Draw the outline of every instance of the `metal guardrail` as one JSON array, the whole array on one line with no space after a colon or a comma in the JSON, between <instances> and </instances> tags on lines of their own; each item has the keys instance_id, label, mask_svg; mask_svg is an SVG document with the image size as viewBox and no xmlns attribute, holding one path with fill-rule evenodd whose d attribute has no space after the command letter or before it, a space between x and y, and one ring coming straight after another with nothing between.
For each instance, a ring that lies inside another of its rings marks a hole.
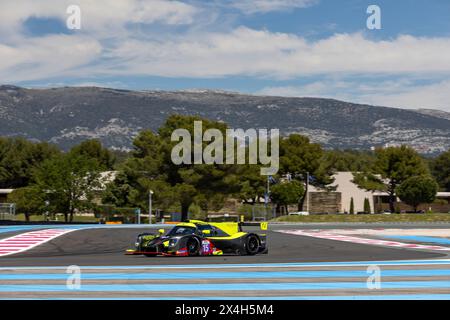
<instances>
[{"instance_id":1,"label":"metal guardrail","mask_svg":"<svg viewBox=\"0 0 450 320\"><path fill-rule=\"evenodd\" d=\"M16 207L14 203L0 203L0 220L14 220L15 218L16 211Z\"/></svg>"}]
</instances>

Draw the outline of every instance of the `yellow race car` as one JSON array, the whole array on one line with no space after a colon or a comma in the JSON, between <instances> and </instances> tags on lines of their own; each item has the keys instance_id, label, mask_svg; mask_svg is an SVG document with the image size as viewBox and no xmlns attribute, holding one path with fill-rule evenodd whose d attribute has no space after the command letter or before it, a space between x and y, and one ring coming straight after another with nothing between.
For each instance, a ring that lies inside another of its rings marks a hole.
<instances>
[{"instance_id":1,"label":"yellow race car","mask_svg":"<svg viewBox=\"0 0 450 320\"><path fill-rule=\"evenodd\" d=\"M135 245L137 249L126 252L134 255L139 254L147 256L203 256L229 254L243 255L268 254L266 234L248 233L242 231L242 224L234 222L226 222L210 223L197 220L191 220L176 225L166 233L163 229L159 230L159 234L144 233L138 235ZM267 223L260 223L261 230L267 230Z\"/></svg>"}]
</instances>

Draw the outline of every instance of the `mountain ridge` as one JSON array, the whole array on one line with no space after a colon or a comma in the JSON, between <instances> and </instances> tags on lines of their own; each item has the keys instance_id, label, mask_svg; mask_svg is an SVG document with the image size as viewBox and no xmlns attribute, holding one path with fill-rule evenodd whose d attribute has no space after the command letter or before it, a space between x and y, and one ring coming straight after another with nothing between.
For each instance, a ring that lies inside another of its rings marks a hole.
<instances>
[{"instance_id":1,"label":"mountain ridge","mask_svg":"<svg viewBox=\"0 0 450 320\"><path fill-rule=\"evenodd\" d=\"M170 114L196 115L228 123L231 128L279 128L282 134L298 133L307 135L315 142L321 143L327 148L338 148L369 149L374 146L408 144L425 154L432 154L450 149L450 118L446 118L444 111L434 110L411 110L367 105L322 98L262 96L217 90L197 89L174 91L152 90L133 90L96 87L66 87L31 89L3 84L0 88L0 136L21 136L32 140L53 142L65 150L85 139L92 138L100 139L106 146L114 149L129 150L132 146L132 139L140 130L149 129L156 130Z\"/></svg>"}]
</instances>

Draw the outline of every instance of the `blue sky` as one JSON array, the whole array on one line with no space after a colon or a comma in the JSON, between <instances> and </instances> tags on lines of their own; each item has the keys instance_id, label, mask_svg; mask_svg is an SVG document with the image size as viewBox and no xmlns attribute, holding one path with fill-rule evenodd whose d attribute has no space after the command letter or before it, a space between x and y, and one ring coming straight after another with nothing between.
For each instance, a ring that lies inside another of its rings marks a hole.
<instances>
[{"instance_id":1,"label":"blue sky","mask_svg":"<svg viewBox=\"0 0 450 320\"><path fill-rule=\"evenodd\" d=\"M450 0L341 0L215 0L211 1L123 0L118 1L98 0L19 0L0 4L0 75L3 83L32 87L50 87L70 85L86 86L90 85L143 90L217 89L268 95L329 97L356 102L405 108L431 108L450 111ZM378 5L381 10L382 30L369 30L366 26L368 5ZM66 25L67 16L66 8L75 3L81 10L81 30L69 30Z\"/></svg>"}]
</instances>

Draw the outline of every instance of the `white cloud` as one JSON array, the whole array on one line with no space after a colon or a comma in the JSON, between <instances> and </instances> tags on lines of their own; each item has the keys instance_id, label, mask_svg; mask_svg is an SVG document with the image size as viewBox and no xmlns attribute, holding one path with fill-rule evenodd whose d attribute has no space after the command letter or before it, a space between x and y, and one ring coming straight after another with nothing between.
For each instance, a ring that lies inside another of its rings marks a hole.
<instances>
[{"instance_id":1,"label":"white cloud","mask_svg":"<svg viewBox=\"0 0 450 320\"><path fill-rule=\"evenodd\" d=\"M247 14L261 13L265 13L275 11L284 11L293 9L309 7L318 3L318 0L230 0L231 6L240 10Z\"/></svg>"},{"instance_id":2,"label":"white cloud","mask_svg":"<svg viewBox=\"0 0 450 320\"><path fill-rule=\"evenodd\" d=\"M71 46L75 49L74 57L79 53L88 55L91 49L92 56L89 62L98 57L97 64L82 67L78 59L74 63L66 62L61 63L61 75L83 73L90 76L107 75L137 75L175 77L220 77L241 75L275 79L285 79L316 75L446 75L450 74L450 60L447 55L450 50L450 38L419 38L411 36L402 36L389 40L377 41L366 38L361 34L337 34L328 38L316 41L310 41L292 34L269 32L240 27L229 33L200 32L200 31L169 35L161 39L150 36L114 36L106 41L94 34L70 35L56 38L48 55L54 58L59 53L68 51L69 56L61 59L69 60ZM31 62L45 65L49 60L43 52L50 48L45 38L33 38L13 45L3 45L0 54L0 74L5 81L17 80L22 62L20 56L26 55ZM58 65L49 65L51 73L41 67L41 79L47 78L57 70ZM39 75L32 73L22 72L23 80L36 79ZM77 66L77 70L69 70L65 64ZM99 57L99 46L102 53Z\"/></svg>"},{"instance_id":3,"label":"white cloud","mask_svg":"<svg viewBox=\"0 0 450 320\"><path fill-rule=\"evenodd\" d=\"M0 78L6 82L13 82L27 80L36 80L60 76L67 72L75 70L81 66L85 66L100 56L102 51L102 47L96 40L82 36L53 35L43 37L30 39L26 42L16 46L12 46L0 44Z\"/></svg>"},{"instance_id":4,"label":"white cloud","mask_svg":"<svg viewBox=\"0 0 450 320\"><path fill-rule=\"evenodd\" d=\"M78 60L73 65L77 66L77 70L68 70L63 62L61 72L89 72L89 76L105 75L139 75L173 77L218 77L242 75L276 79L285 79L316 75L404 75L408 74L421 75L450 75L450 38L421 38L405 35L389 40L377 41L369 39L360 34L337 34L325 39L310 41L292 34L270 32L240 27L229 33L196 31L179 34L168 34L165 38L157 39L158 36L147 35L113 34L106 40L94 34L85 33L56 37L49 53L52 58L60 52L70 51L71 45L75 50L75 56L79 53L88 54L87 50L92 50L92 58L99 57L98 63L83 69ZM16 64L15 70L19 69L22 62L19 57L25 55L35 64L45 64L48 60L42 52L50 47L45 38L22 39L12 44L3 44L0 54L0 74L6 82L17 78L17 73L8 71ZM41 79L47 78L50 74L42 67ZM30 80L25 71L23 80ZM98 57L100 45L102 49L102 55ZM51 66L52 72L58 66Z\"/></svg>"},{"instance_id":5,"label":"white cloud","mask_svg":"<svg viewBox=\"0 0 450 320\"><path fill-rule=\"evenodd\" d=\"M366 78L381 76L401 79L422 78L441 79L450 76L450 37L418 37L403 35L386 40L372 40L362 33L336 34L327 38L312 41L294 34L273 32L240 27L223 31L223 27L214 29L211 23L215 12L205 18L203 9L181 1L153 0L122 0L118 1L100 0L18 0L2 2L0 13L0 76L2 82L49 81L53 78L88 78L97 83L97 78L104 76L150 76L200 78L215 78L231 76L243 76L277 80L282 79L296 79L313 76L351 80L349 81L320 81L300 87L281 87L267 88L261 92L284 95L307 95L326 96L355 101L403 107L448 108L450 85L445 81L422 86L407 80L376 83L369 81L364 85L355 80L363 74ZM67 17L66 9L69 4L80 4L82 11L82 30L69 35L26 36L21 32L25 21L31 17L59 19L64 22ZM230 0L229 3L246 13L264 12L293 9L312 5L317 1L301 0ZM157 28L130 28L130 24L146 25L154 23L169 25L186 25L183 31L158 33ZM209 24L206 29L199 20Z\"/></svg>"},{"instance_id":6,"label":"white cloud","mask_svg":"<svg viewBox=\"0 0 450 320\"><path fill-rule=\"evenodd\" d=\"M115 43L119 43L125 39L134 37L143 39L145 34L139 28L129 29L130 24L139 24L143 25L157 23L168 25L191 24L198 11L195 7L179 1L157 0L122 0L118 1L98 0L93 1L89 0L18 0L14 1L2 2L0 13L0 76L3 82L12 82L48 79L52 77L68 77L76 75L89 77L98 75L95 65L90 64L100 58L104 58L106 53ZM66 20L69 16L66 12L68 6L74 4L79 5L81 9L82 29L69 35L62 34L58 29L54 34L42 36L28 36L23 32L25 22L31 18L51 18L59 20L65 25Z\"/></svg>"},{"instance_id":7,"label":"white cloud","mask_svg":"<svg viewBox=\"0 0 450 320\"><path fill-rule=\"evenodd\" d=\"M172 25L185 24L189 24L193 22L195 16L199 10L193 6L179 1L157 0L121 0L117 1L103 0L17 0L15 1L2 1L0 13L0 34L4 35L15 34L20 31L24 21L32 17L39 18L55 18L65 22L69 15L66 12L69 5L79 5L81 10L82 26L82 31L88 33L109 31L109 36L114 35L114 31L124 28L128 23L142 23L146 24L157 23Z\"/></svg>"},{"instance_id":8,"label":"white cloud","mask_svg":"<svg viewBox=\"0 0 450 320\"><path fill-rule=\"evenodd\" d=\"M426 85L413 85L403 89L398 92L385 92L373 93L367 97L368 102L376 103L387 106L393 106L403 108L418 108L441 109L450 112L450 80Z\"/></svg>"},{"instance_id":9,"label":"white cloud","mask_svg":"<svg viewBox=\"0 0 450 320\"><path fill-rule=\"evenodd\" d=\"M330 74L446 74L450 74L450 60L447 53L450 52L450 38L418 38L410 36L403 36L387 41L376 41L365 38L362 34L337 34L328 38L313 42L292 34L274 33L241 27L229 33L198 33L176 37L162 41L131 39L118 43L110 52L112 58L125 62L119 72L126 72L174 77L217 77L234 75L257 76L278 79Z\"/></svg>"},{"instance_id":10,"label":"white cloud","mask_svg":"<svg viewBox=\"0 0 450 320\"><path fill-rule=\"evenodd\" d=\"M269 87L262 89L256 93L263 95L301 97L316 97L331 98L348 101L374 105L413 109L425 108L430 109L438 109L450 112L450 80L438 81L428 84L418 84L413 81L405 79L376 82L371 81L367 82L331 80L318 81L301 86L291 86Z\"/></svg>"}]
</instances>

